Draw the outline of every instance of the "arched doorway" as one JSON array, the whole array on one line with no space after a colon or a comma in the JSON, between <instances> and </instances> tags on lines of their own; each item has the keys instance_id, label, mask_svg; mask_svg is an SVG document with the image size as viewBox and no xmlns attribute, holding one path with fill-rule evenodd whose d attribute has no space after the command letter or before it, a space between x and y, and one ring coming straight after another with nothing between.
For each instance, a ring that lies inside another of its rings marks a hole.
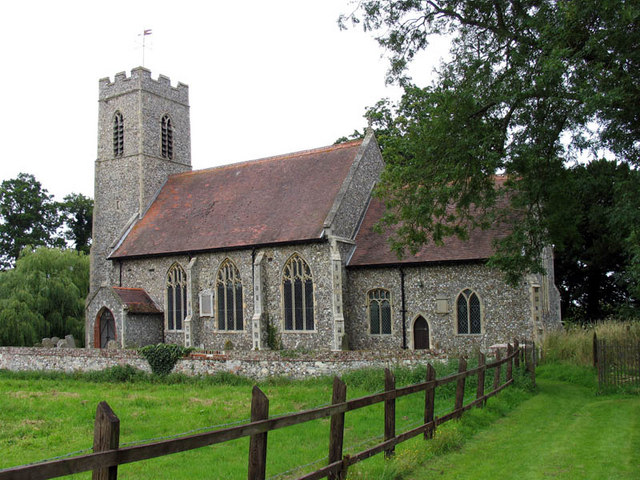
<instances>
[{"instance_id":1,"label":"arched doorway","mask_svg":"<svg viewBox=\"0 0 640 480\"><path fill-rule=\"evenodd\" d=\"M415 350L422 349L429 349L429 326L427 321L420 315L414 322L413 331L413 344Z\"/></svg>"},{"instance_id":2,"label":"arched doorway","mask_svg":"<svg viewBox=\"0 0 640 480\"><path fill-rule=\"evenodd\" d=\"M106 308L104 308L98 316L94 333L94 346L97 348L106 348L109 341L116 339L115 319L111 311Z\"/></svg>"}]
</instances>

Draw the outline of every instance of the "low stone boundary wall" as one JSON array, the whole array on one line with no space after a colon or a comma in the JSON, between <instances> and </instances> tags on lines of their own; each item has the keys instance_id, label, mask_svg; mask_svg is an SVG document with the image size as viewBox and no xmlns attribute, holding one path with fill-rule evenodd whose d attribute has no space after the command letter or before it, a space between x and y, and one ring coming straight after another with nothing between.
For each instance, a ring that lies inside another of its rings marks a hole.
<instances>
[{"instance_id":1,"label":"low stone boundary wall","mask_svg":"<svg viewBox=\"0 0 640 480\"><path fill-rule=\"evenodd\" d=\"M323 351L309 353L269 351L233 351L229 352L194 352L191 357L180 360L173 371L189 375L212 375L219 372L227 372L256 379L264 378L268 376L284 376L292 378L302 378L326 375L339 375L347 371L370 367L412 367L432 361L441 361L447 358L442 352L425 352L405 351L383 352L361 351L327 352ZM133 350L79 349L59 349L12 347L0 347L0 369L15 371L58 371L70 373L81 371L92 371L101 370L118 365L129 365L150 372L147 361Z\"/></svg>"}]
</instances>

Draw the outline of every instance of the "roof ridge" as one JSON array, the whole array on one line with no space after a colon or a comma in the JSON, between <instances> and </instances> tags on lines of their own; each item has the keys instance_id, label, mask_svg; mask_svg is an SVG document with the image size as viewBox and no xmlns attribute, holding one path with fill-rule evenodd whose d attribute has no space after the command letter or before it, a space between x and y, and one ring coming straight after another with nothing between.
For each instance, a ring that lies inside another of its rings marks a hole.
<instances>
[{"instance_id":1,"label":"roof ridge","mask_svg":"<svg viewBox=\"0 0 640 480\"><path fill-rule=\"evenodd\" d=\"M249 165L265 163L272 161L296 157L300 157L317 153L326 152L337 150L358 145L362 143L364 139L357 139L351 141L338 144L334 144L316 148L303 150L272 156L226 164L170 175L173 178L180 177L229 168L243 167Z\"/></svg>"}]
</instances>

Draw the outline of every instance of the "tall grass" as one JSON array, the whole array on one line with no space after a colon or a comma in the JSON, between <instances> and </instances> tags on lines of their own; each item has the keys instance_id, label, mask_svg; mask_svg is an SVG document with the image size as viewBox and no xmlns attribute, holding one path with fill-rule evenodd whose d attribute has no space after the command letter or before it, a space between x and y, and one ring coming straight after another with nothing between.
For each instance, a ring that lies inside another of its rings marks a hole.
<instances>
[{"instance_id":1,"label":"tall grass","mask_svg":"<svg viewBox=\"0 0 640 480\"><path fill-rule=\"evenodd\" d=\"M623 321L609 320L591 325L571 325L560 331L548 334L542 344L542 357L543 363L566 362L582 366L590 366L593 362L593 337L594 331L599 338L614 341L630 340L635 341L640 341L640 321Z\"/></svg>"}]
</instances>

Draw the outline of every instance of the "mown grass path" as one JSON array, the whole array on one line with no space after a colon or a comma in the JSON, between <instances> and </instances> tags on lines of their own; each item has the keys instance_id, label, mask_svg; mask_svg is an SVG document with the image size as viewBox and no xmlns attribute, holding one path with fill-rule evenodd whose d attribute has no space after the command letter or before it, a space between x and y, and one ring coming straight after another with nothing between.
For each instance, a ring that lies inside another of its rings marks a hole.
<instances>
[{"instance_id":1,"label":"mown grass path","mask_svg":"<svg viewBox=\"0 0 640 480\"><path fill-rule=\"evenodd\" d=\"M461 450L431 460L418 467L406 477L414 480L433 479L496 479L500 478L537 479L640 479L640 398L628 396L595 396L591 389L555 380L538 379L539 393L525 402L490 428L480 432L466 443Z\"/></svg>"}]
</instances>

